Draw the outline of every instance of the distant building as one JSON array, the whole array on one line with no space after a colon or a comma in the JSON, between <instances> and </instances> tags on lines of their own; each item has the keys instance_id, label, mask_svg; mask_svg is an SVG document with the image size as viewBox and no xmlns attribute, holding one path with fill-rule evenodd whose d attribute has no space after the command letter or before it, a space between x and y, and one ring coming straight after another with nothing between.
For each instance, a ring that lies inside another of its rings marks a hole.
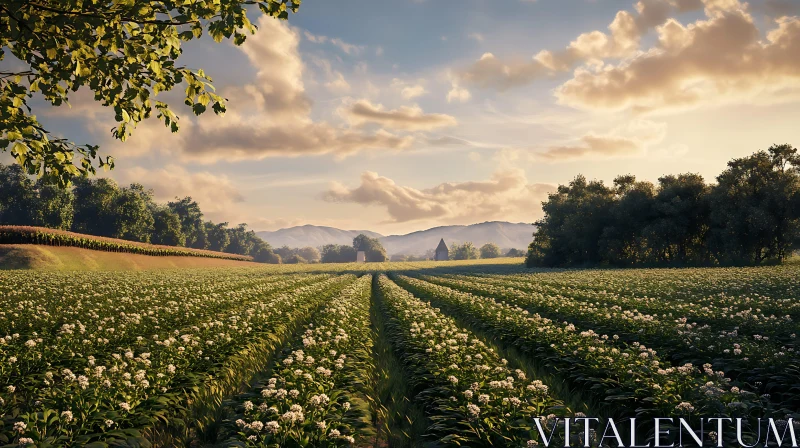
<instances>
[{"instance_id":1,"label":"distant building","mask_svg":"<svg viewBox=\"0 0 800 448\"><path fill-rule=\"evenodd\" d=\"M357 258L356 262L359 263L364 263L366 262L366 258L365 251L358 251L357 254Z\"/></svg>"},{"instance_id":2,"label":"distant building","mask_svg":"<svg viewBox=\"0 0 800 448\"><path fill-rule=\"evenodd\" d=\"M441 239L440 242L435 251L434 260L437 261L445 261L449 259L449 250L445 243L443 239Z\"/></svg>"}]
</instances>

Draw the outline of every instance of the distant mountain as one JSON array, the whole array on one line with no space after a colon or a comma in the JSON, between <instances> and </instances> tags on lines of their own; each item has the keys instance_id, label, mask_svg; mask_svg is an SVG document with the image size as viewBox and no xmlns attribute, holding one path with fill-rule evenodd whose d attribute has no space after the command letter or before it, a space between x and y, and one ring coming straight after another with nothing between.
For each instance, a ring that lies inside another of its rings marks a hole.
<instances>
[{"instance_id":1,"label":"distant mountain","mask_svg":"<svg viewBox=\"0 0 800 448\"><path fill-rule=\"evenodd\" d=\"M455 243L472 242L475 246L479 247L487 243L495 243L502 249L516 248L526 250L532 239L534 228L531 224L502 222L495 221L465 226L447 226L437 227L404 235L388 236L380 239L389 254L423 255L429 250L435 249L440 239L444 239L449 248Z\"/></svg>"},{"instance_id":2,"label":"distant mountain","mask_svg":"<svg viewBox=\"0 0 800 448\"><path fill-rule=\"evenodd\" d=\"M373 238L381 238L384 236L374 232L363 230L343 230L331 227L308 225L304 225L272 231L265 231L257 232L257 235L274 247L281 247L285 245L290 247L297 248L309 246L314 247L319 247L328 244L343 244L352 245L354 238L362 233Z\"/></svg>"},{"instance_id":3,"label":"distant mountain","mask_svg":"<svg viewBox=\"0 0 800 448\"><path fill-rule=\"evenodd\" d=\"M269 232L258 232L256 234L276 248L285 245L292 247L310 246L317 247L327 244L352 244L353 238L362 233L379 239L386 249L388 254L423 255L426 251L434 249L443 237L448 246L469 241L479 247L487 243L495 243L503 249L517 248L525 250L531 241L534 228L531 224L502 222L496 221L470 225L443 226L402 235L383 236L375 232L360 230L344 230L328 227L308 225L295 227Z\"/></svg>"}]
</instances>

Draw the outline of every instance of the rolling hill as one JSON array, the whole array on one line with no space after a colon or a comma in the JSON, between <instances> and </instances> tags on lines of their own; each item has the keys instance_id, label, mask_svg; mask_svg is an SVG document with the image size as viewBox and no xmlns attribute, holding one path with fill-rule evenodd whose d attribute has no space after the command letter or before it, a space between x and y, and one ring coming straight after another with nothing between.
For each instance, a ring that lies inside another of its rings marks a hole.
<instances>
[{"instance_id":1,"label":"rolling hill","mask_svg":"<svg viewBox=\"0 0 800 448\"><path fill-rule=\"evenodd\" d=\"M312 246L317 247L327 244L351 244L354 237L361 233L378 238L386 249L388 254L423 255L427 251L435 248L441 238L450 246L455 243L461 243L470 241L477 246L492 242L504 249L515 248L526 249L531 240L534 229L531 224L502 222L495 221L469 225L442 226L403 235L384 236L372 231L344 230L328 227L307 225L283 229L271 232L258 232L256 234L276 248L285 245L292 247Z\"/></svg>"}]
</instances>

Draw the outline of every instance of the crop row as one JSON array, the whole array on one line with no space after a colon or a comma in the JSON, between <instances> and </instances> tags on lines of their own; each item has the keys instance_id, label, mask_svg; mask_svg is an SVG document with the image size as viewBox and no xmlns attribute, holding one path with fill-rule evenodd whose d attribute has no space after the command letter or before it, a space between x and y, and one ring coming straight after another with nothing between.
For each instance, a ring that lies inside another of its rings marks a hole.
<instances>
[{"instance_id":1,"label":"crop row","mask_svg":"<svg viewBox=\"0 0 800 448\"><path fill-rule=\"evenodd\" d=\"M270 447L303 446L327 447L348 445L372 432L364 424L370 420L371 411L361 386L370 375L373 335L370 325L370 292L372 276L366 274L327 304L306 327L305 331L283 349L271 365L269 377L248 392L235 397L229 405L233 413L225 430L228 434L227 446Z\"/></svg>"},{"instance_id":2,"label":"crop row","mask_svg":"<svg viewBox=\"0 0 800 448\"><path fill-rule=\"evenodd\" d=\"M5 441L29 442L42 446L105 446L120 440L142 441L142 431L189 413L188 403L198 404L209 390L224 391L232 388L261 368L284 334L291 331L296 320L310 313L351 282L352 276L340 276L297 287L290 279L285 286L293 286L291 293L280 292L287 288L274 289L271 294L260 291L246 297L240 296L243 302L205 315L185 326L168 326L169 322L153 323L129 322L131 328L141 328L144 332L129 346L106 346L103 358L75 352L76 363L85 367L54 369L26 376L10 376L17 383L4 387L0 412L5 415L0 436ZM38 342L34 339L32 343L29 348L36 349Z\"/></svg>"},{"instance_id":3,"label":"crop row","mask_svg":"<svg viewBox=\"0 0 800 448\"><path fill-rule=\"evenodd\" d=\"M717 369L724 369L730 377L751 383L760 382L759 393L772 393L775 403L792 406L797 402L793 389L794 385L800 383L800 375L792 368L798 363L793 343L787 346L766 337L741 334L732 327L714 327L690 322L684 317L662 317L657 314L645 314L636 309L625 309L612 302L599 305L595 303L578 301L569 297L544 295L540 293L522 291L509 287L465 280L423 276L425 280L462 291L502 300L510 304L551 319L565 321L575 324L578 329L583 328L617 336L624 342L639 342L652 347L663 356L679 364L690 362L697 364L710 363Z\"/></svg>"},{"instance_id":4,"label":"crop row","mask_svg":"<svg viewBox=\"0 0 800 448\"><path fill-rule=\"evenodd\" d=\"M189 256L249 261L253 261L252 257L248 256L188 248L150 244L103 237L86 235L67 231L38 227L24 226L0 226L0 244L30 244L75 247L87 249L114 252L121 252L155 256Z\"/></svg>"},{"instance_id":5,"label":"crop row","mask_svg":"<svg viewBox=\"0 0 800 448\"><path fill-rule=\"evenodd\" d=\"M475 276L447 275L442 277L474 283L486 284L538 294L562 297L602 306L618 306L624 309L635 310L649 314L657 314L675 319L684 317L691 321L718 327L738 327L739 333L766 335L773 338L780 338L787 342L792 342L791 335L797 331L796 319L800 318L800 303L793 298L781 299L773 299L765 297L741 297L722 294L707 296L695 296L691 298L673 299L659 295L650 297L643 295L634 296L590 288L578 287L567 284L554 285L538 281L540 277L526 279L520 276L499 277L495 276Z\"/></svg>"},{"instance_id":6,"label":"crop row","mask_svg":"<svg viewBox=\"0 0 800 448\"><path fill-rule=\"evenodd\" d=\"M517 273L502 277L509 281L520 281L562 288L587 289L635 297L654 297L671 302L702 302L719 307L735 306L741 304L779 306L774 312L788 308L795 313L800 311L796 299L800 294L800 279L798 279L796 266L780 266L735 268L720 268L605 270L580 270L561 272L530 274Z\"/></svg>"},{"instance_id":7,"label":"crop row","mask_svg":"<svg viewBox=\"0 0 800 448\"><path fill-rule=\"evenodd\" d=\"M732 385L721 371L714 372L709 364L699 367L689 364L673 368L654 350L638 343L622 344L612 336L597 333L590 329L578 331L574 325L566 322L557 322L537 314L532 314L518 306L404 276L397 276L400 285L475 326L495 335L506 344L514 346L527 353L544 367L557 372L574 384L582 386L611 407L613 411L630 416L634 409L636 416L683 415L689 417L704 415L727 416L749 416L761 414L767 404L763 398Z\"/></svg>"},{"instance_id":8,"label":"crop row","mask_svg":"<svg viewBox=\"0 0 800 448\"><path fill-rule=\"evenodd\" d=\"M426 436L438 440L439 444L463 446L523 446L534 438L533 421L536 417L562 411L561 402L550 395L548 386L537 380L530 381L523 370L509 368L507 360L503 359L472 332L456 324L454 320L400 287L382 274L378 280L377 306L387 315L386 331L405 367L405 372L414 393L413 400L423 403L432 423Z\"/></svg>"},{"instance_id":9,"label":"crop row","mask_svg":"<svg viewBox=\"0 0 800 448\"><path fill-rule=\"evenodd\" d=\"M97 362L103 362L110 356L109 352L119 347L133 347L148 351L160 348L155 343L169 338L178 329L188 329L180 334L191 333L224 315L235 315L253 302L291 288L313 283L325 277L265 277L254 283L233 284L225 294L198 294L194 291L172 291L166 289L154 294L148 288L129 290L110 296L98 296L75 300L30 299L17 301L11 309L0 313L0 360L0 385L9 385L12 378L41 378L31 376L42 373L47 369L81 369L87 366L90 357Z\"/></svg>"}]
</instances>

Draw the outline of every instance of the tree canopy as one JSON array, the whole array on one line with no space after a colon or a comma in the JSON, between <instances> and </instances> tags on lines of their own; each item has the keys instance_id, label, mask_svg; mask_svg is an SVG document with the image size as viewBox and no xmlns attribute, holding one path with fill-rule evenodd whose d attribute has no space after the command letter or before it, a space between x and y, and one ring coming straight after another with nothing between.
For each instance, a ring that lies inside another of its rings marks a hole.
<instances>
[{"instance_id":1,"label":"tree canopy","mask_svg":"<svg viewBox=\"0 0 800 448\"><path fill-rule=\"evenodd\" d=\"M64 189L39 178L35 183L18 165L7 166L0 164L0 224L36 226L72 231L85 234L172 246L186 246L236 254L253 256L256 261L279 263L281 258L273 252L271 247L244 224L230 228L227 222L215 223L203 220L203 213L196 201L190 197L178 198L167 204L157 204L153 198L153 192L136 183L125 187L108 178L87 179L79 177L72 188Z\"/></svg>"},{"instance_id":2,"label":"tree canopy","mask_svg":"<svg viewBox=\"0 0 800 448\"><path fill-rule=\"evenodd\" d=\"M389 260L386 251L378 239L369 237L363 234L359 234L353 241L353 247L357 253L359 251L365 251L366 262L383 262Z\"/></svg>"},{"instance_id":3,"label":"tree canopy","mask_svg":"<svg viewBox=\"0 0 800 448\"><path fill-rule=\"evenodd\" d=\"M480 257L484 259L497 258L501 256L501 251L498 245L493 243L487 243L480 247Z\"/></svg>"},{"instance_id":4,"label":"tree canopy","mask_svg":"<svg viewBox=\"0 0 800 448\"><path fill-rule=\"evenodd\" d=\"M768 261L781 262L800 246L800 156L792 145L774 145L767 150L730 161L726 170L717 177L716 185L708 185L699 174L663 175L655 185L628 175L616 177L612 188L599 181L588 181L580 175L567 185L562 185L543 203L544 217L538 221L534 241L530 244L526 261L529 266L567 266L604 264L618 266L653 265L759 264Z\"/></svg>"},{"instance_id":5,"label":"tree canopy","mask_svg":"<svg viewBox=\"0 0 800 448\"><path fill-rule=\"evenodd\" d=\"M480 255L478 248L476 248L472 242L466 242L462 244L453 244L449 251L450 259L455 260L461 260L478 259Z\"/></svg>"},{"instance_id":6,"label":"tree canopy","mask_svg":"<svg viewBox=\"0 0 800 448\"><path fill-rule=\"evenodd\" d=\"M11 69L0 72L0 150L9 151L26 172L56 180L62 186L68 185L73 177L96 173L96 167L114 167L111 156L100 156L98 145L79 145L49 133L33 113L29 102L36 94L54 106L68 105L71 93L84 89L91 90L96 101L114 110L117 126L111 130L115 138L125 142L137 124L154 114L175 133L179 130L179 118L167 103L157 100L157 95L185 84L184 102L197 116L210 108L217 114L225 113L225 99L214 93L210 77L201 69L192 69L178 64L182 43L200 38L205 32L216 41L232 38L235 45L241 45L256 28L248 16L248 5L256 5L261 12L280 19L286 19L290 11L297 12L301 0L206 0L182 1L121 0L112 2L96 0L13 0L0 3L0 61L9 60Z\"/></svg>"}]
</instances>

